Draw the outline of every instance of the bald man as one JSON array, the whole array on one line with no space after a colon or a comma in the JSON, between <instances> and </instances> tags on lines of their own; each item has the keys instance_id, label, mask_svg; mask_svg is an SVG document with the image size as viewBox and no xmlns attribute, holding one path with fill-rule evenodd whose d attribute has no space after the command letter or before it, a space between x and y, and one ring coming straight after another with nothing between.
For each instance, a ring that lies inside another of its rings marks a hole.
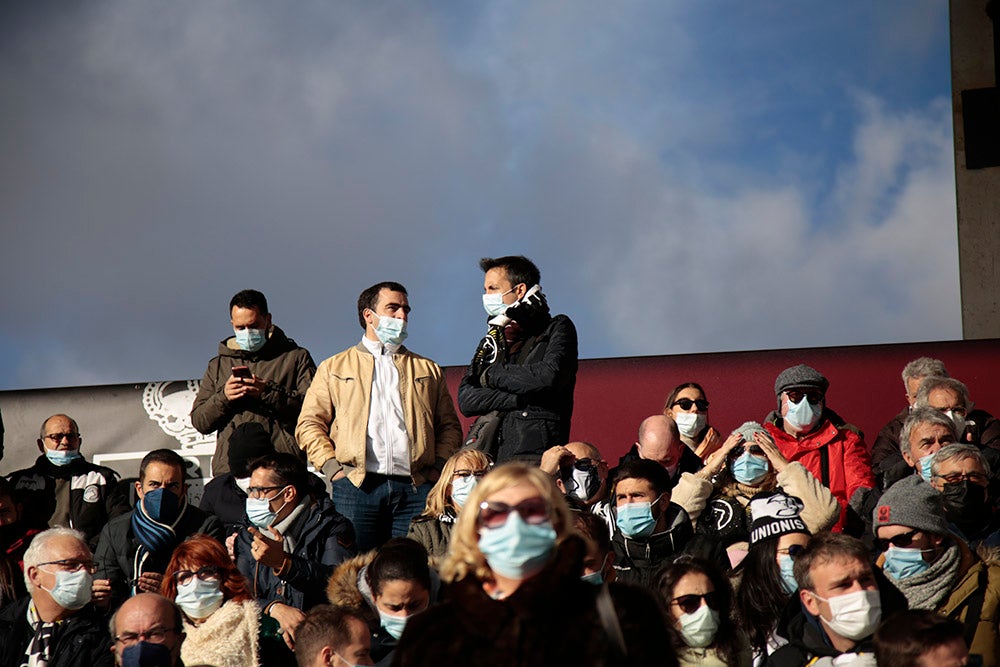
<instances>
[{"instance_id":1,"label":"bald man","mask_svg":"<svg viewBox=\"0 0 1000 667\"><path fill-rule=\"evenodd\" d=\"M180 610L174 603L159 594L151 593L140 593L125 601L111 619L110 628L114 641L113 648L116 665L128 664L177 667L182 665L180 658L180 649L185 637Z\"/></svg>"},{"instance_id":2,"label":"bald man","mask_svg":"<svg viewBox=\"0 0 1000 667\"><path fill-rule=\"evenodd\" d=\"M654 461L666 469L670 476L671 483L676 485L684 472L695 473L703 467L703 463L699 457L682 442L676 422L668 416L660 414L648 417L641 422L636 443L619 461L619 466L628 461L640 459ZM610 478L615 479L616 468Z\"/></svg>"},{"instance_id":3,"label":"bald man","mask_svg":"<svg viewBox=\"0 0 1000 667\"><path fill-rule=\"evenodd\" d=\"M540 465L541 470L554 477L559 488L566 496L576 499L581 504L589 508L602 500L606 499L607 491L608 465L599 451L593 444L576 440L567 444L554 446L544 452Z\"/></svg>"}]
</instances>

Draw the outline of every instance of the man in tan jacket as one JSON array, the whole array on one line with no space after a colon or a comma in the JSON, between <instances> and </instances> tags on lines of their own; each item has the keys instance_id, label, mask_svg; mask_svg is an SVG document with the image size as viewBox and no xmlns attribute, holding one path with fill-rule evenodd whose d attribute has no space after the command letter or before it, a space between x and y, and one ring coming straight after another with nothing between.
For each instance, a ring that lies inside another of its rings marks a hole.
<instances>
[{"instance_id":1,"label":"man in tan jacket","mask_svg":"<svg viewBox=\"0 0 1000 667\"><path fill-rule=\"evenodd\" d=\"M294 435L314 467L322 471L332 484L332 496L337 509L354 523L359 553L376 547L393 536L406 536L411 518L424 510L427 493L439 476L444 462L459 448L462 430L440 366L402 347L410 308L405 287L395 282L381 282L363 291L358 299L358 317L365 334L356 345L322 362L306 395Z\"/></svg>"}]
</instances>

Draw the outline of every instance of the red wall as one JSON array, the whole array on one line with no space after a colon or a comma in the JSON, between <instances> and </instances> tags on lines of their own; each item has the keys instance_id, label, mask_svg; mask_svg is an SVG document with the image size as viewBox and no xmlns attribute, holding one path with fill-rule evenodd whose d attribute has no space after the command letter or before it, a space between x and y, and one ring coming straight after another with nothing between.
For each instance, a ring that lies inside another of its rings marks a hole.
<instances>
[{"instance_id":1,"label":"red wall","mask_svg":"<svg viewBox=\"0 0 1000 667\"><path fill-rule=\"evenodd\" d=\"M900 372L908 362L923 355L942 359L951 375L967 384L976 405L996 415L1000 408L1000 340L985 340L763 351L582 360L578 374L571 438L593 442L613 464L633 444L641 419L660 412L671 388L683 382L696 381L704 387L711 405L709 420L724 435L747 420L761 421L776 404L773 388L775 377L787 367L801 363L811 365L830 379L827 405L864 431L869 447L882 426L906 405ZM465 368L449 367L446 371L452 396L457 400L457 387ZM465 429L472 419L462 419Z\"/></svg>"}]
</instances>

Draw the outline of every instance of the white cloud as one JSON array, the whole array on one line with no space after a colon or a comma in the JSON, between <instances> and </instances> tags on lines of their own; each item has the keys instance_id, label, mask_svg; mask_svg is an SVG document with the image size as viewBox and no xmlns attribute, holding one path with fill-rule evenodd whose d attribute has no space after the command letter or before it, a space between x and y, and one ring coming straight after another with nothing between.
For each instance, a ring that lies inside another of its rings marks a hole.
<instances>
[{"instance_id":1,"label":"white cloud","mask_svg":"<svg viewBox=\"0 0 1000 667\"><path fill-rule=\"evenodd\" d=\"M828 204L809 196L810 187L747 188L730 182L729 191L691 193L683 215L678 215L675 185L661 183L665 203L655 218L622 233L629 241L603 299L606 316L633 353L668 353L945 339L960 337L960 326L950 108L941 99L920 111L894 113L870 98L860 105L862 119L855 132L854 160L842 167Z\"/></svg>"}]
</instances>

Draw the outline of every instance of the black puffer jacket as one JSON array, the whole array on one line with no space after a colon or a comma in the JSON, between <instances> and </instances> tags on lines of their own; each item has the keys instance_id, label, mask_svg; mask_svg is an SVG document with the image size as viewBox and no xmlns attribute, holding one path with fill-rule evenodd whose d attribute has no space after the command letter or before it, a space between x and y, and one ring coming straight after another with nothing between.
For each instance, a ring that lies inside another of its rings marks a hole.
<instances>
[{"instance_id":1,"label":"black puffer jacket","mask_svg":"<svg viewBox=\"0 0 1000 667\"><path fill-rule=\"evenodd\" d=\"M114 663L114 655L110 652L111 641L105 620L89 604L59 625L55 635L55 643L50 652L49 667L111 667ZM18 667L23 663L26 651L34 633L27 620L27 608L30 601L29 597L6 606L0 613L0 660L0 667Z\"/></svg>"},{"instance_id":2,"label":"black puffer jacket","mask_svg":"<svg viewBox=\"0 0 1000 667\"><path fill-rule=\"evenodd\" d=\"M498 363L489 368L487 386L481 386L479 377L472 377L471 367L460 384L458 398L460 411L467 417L483 415L497 409L503 413L498 433L497 464L512 459L539 459L548 447L568 442L578 361L577 333L573 322L565 314L551 317L540 332L526 340L520 351L506 363Z\"/></svg>"},{"instance_id":3,"label":"black puffer jacket","mask_svg":"<svg viewBox=\"0 0 1000 667\"><path fill-rule=\"evenodd\" d=\"M308 351L300 347L277 326L273 326L267 342L258 352L247 352L239 348L233 336L219 343L219 354L209 362L191 411L192 425L204 435L218 430L216 450L212 460L212 472L216 475L229 471L228 456L228 443L234 429L242 423L259 422L270 435L276 450L302 456L294 436L295 427L305 394L317 369ZM247 397L231 402L224 396L224 387L235 366L247 366L253 374L267 381L267 388L256 398Z\"/></svg>"},{"instance_id":4,"label":"black puffer jacket","mask_svg":"<svg viewBox=\"0 0 1000 667\"><path fill-rule=\"evenodd\" d=\"M683 552L694 537L694 531L689 517L686 511L675 503L670 503L666 522L667 528L648 537L635 539L624 536L616 525L612 537L612 546L615 556L614 565L617 581L647 587L653 586L654 575L658 569Z\"/></svg>"}]
</instances>

